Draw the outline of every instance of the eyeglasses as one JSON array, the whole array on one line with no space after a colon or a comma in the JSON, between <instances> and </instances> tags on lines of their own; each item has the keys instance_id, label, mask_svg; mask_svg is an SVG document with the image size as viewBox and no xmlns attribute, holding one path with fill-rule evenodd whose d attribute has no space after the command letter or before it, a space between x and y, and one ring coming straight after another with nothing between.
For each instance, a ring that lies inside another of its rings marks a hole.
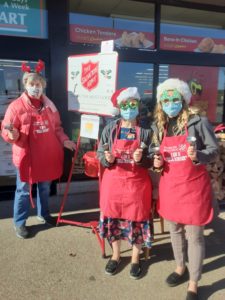
<instances>
[{"instance_id":1,"label":"eyeglasses","mask_svg":"<svg viewBox=\"0 0 225 300\"><path fill-rule=\"evenodd\" d=\"M161 100L161 103L164 105L169 105L171 103L180 103L183 101L181 99L177 98L171 98L169 99L165 99Z\"/></svg>"},{"instance_id":2,"label":"eyeglasses","mask_svg":"<svg viewBox=\"0 0 225 300\"><path fill-rule=\"evenodd\" d=\"M171 90L167 90L163 91L162 96L161 94L160 100L163 105L169 105L169 103L178 103L182 102L182 97L180 93L175 89Z\"/></svg>"},{"instance_id":3,"label":"eyeglasses","mask_svg":"<svg viewBox=\"0 0 225 300\"><path fill-rule=\"evenodd\" d=\"M133 109L137 108L138 106L138 101L134 99L132 100L127 101L123 101L119 104L119 108L123 110L127 110L128 108Z\"/></svg>"}]
</instances>

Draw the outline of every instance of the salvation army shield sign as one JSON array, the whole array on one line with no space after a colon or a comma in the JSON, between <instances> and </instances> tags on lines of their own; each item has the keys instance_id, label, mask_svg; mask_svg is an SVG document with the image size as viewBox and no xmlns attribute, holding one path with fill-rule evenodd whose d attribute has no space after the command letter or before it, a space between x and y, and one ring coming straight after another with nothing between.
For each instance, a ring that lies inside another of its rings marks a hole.
<instances>
[{"instance_id":1,"label":"salvation army shield sign","mask_svg":"<svg viewBox=\"0 0 225 300\"><path fill-rule=\"evenodd\" d=\"M68 95L68 110L72 111L76 111L87 114L91 114L108 116L112 116L115 110L112 105L111 98L112 95L116 89L116 84L118 68L118 52L100 53L80 55L75 55L68 57L67 89Z\"/></svg>"},{"instance_id":2,"label":"salvation army shield sign","mask_svg":"<svg viewBox=\"0 0 225 300\"><path fill-rule=\"evenodd\" d=\"M99 62L93 63L95 62L90 61L87 63L82 63L81 78L81 83L83 87L89 91L93 90L98 85L99 79L98 72Z\"/></svg>"}]
</instances>

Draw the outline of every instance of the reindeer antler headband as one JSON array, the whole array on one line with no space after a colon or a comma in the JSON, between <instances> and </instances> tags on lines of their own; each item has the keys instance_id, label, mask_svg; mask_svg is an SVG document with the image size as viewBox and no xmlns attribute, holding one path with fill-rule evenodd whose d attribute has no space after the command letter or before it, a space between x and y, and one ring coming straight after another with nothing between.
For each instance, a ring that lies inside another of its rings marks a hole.
<instances>
[{"instance_id":1,"label":"reindeer antler headband","mask_svg":"<svg viewBox=\"0 0 225 300\"><path fill-rule=\"evenodd\" d=\"M27 72L29 73L33 72L40 73L45 67L44 62L42 60L38 60L38 61L35 67L34 71L32 71L30 66L29 66L24 62L22 63L21 68L23 72Z\"/></svg>"}]
</instances>

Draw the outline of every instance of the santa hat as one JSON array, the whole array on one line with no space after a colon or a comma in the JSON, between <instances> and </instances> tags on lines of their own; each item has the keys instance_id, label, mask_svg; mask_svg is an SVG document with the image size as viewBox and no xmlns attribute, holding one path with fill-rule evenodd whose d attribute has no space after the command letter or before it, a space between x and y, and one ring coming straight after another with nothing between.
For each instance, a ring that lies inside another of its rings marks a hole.
<instances>
[{"instance_id":1,"label":"santa hat","mask_svg":"<svg viewBox=\"0 0 225 300\"><path fill-rule=\"evenodd\" d=\"M139 101L141 99L139 94L138 91L137 87L129 87L127 88L122 88L114 92L111 98L111 101L113 105L113 110L112 114L114 115L118 115L119 114L119 110L118 108L119 104L123 101L125 101L129 99L135 99Z\"/></svg>"},{"instance_id":2,"label":"santa hat","mask_svg":"<svg viewBox=\"0 0 225 300\"><path fill-rule=\"evenodd\" d=\"M160 98L163 92L167 90L172 90L176 89L183 97L183 98L187 104L190 104L192 95L189 87L187 83L179 79L175 78L171 78L166 80L157 86L157 102L161 101L160 100Z\"/></svg>"}]
</instances>

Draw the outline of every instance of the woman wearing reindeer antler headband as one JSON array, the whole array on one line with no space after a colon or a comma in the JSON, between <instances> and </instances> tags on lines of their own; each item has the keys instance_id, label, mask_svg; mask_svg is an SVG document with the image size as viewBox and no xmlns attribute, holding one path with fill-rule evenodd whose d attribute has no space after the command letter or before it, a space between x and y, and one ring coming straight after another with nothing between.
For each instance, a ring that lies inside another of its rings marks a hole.
<instances>
[{"instance_id":1,"label":"woman wearing reindeer antler headband","mask_svg":"<svg viewBox=\"0 0 225 300\"><path fill-rule=\"evenodd\" d=\"M55 220L49 213L48 204L48 200L50 181L58 178L62 175L63 167L63 146L73 151L75 148L75 143L69 140L68 136L64 132L61 123L59 113L52 101L46 97L43 92L46 86L46 80L40 73L44 68L44 63L39 59L34 71L24 63L22 65L24 91L21 96L10 104L6 112L2 125L2 135L5 140L12 144L13 162L17 169L17 180L14 204L14 222L16 234L19 238L28 238L28 231L26 225L26 221L29 215L29 201L34 207L31 192L32 183L37 183L37 217L42 223L55 224Z\"/></svg>"}]
</instances>

